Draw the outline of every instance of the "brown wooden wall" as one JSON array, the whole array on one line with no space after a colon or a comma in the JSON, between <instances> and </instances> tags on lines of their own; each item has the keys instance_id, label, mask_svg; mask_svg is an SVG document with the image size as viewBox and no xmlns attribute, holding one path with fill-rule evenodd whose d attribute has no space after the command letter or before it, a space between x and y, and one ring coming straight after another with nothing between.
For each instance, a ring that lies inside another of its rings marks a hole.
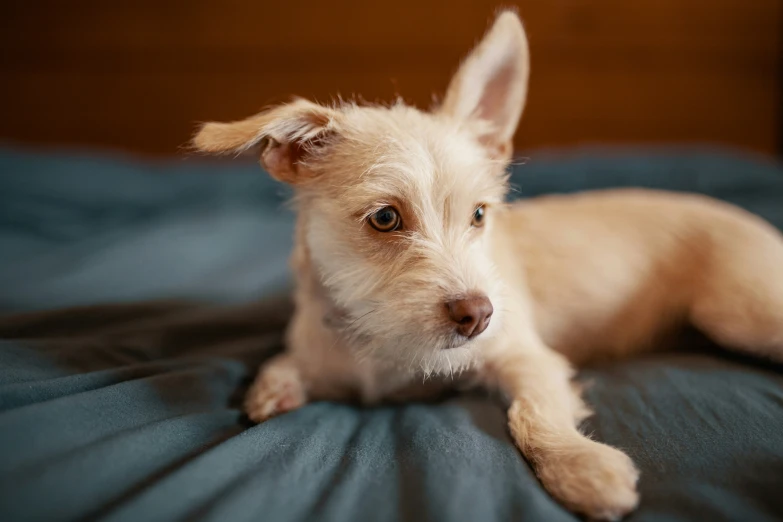
<instances>
[{"instance_id":1,"label":"brown wooden wall","mask_svg":"<svg viewBox=\"0 0 783 522\"><path fill-rule=\"evenodd\" d=\"M101 146L155 154L177 154L177 147L187 141L197 121L235 119L294 94L325 100L336 94L361 94L367 100L390 100L398 93L413 103L427 107L434 93L442 92L459 59L480 36L498 2L487 0L399 0L395 2L362 0L301 1L227 0L65 0L4 1L0 5L0 141L53 145ZM780 145L783 86L781 82L783 0L523 0L517 2L530 34L533 62L530 101L516 144L522 148L590 142L719 142L774 153Z\"/></svg>"}]
</instances>

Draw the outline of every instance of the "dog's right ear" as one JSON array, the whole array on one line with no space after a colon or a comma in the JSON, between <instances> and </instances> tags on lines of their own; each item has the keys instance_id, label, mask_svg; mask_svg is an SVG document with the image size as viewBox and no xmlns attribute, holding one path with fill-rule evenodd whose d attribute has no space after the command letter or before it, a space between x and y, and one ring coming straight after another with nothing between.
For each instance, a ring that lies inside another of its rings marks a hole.
<instances>
[{"instance_id":1,"label":"dog's right ear","mask_svg":"<svg viewBox=\"0 0 783 522\"><path fill-rule=\"evenodd\" d=\"M192 141L192 146L198 151L215 154L232 153L241 153L257 145L261 144L261 164L269 174L277 180L291 184L302 183L313 175L312 170L307 167L307 159L323 148L328 140L334 133L338 111L301 99L297 99L291 103L278 106L241 121L225 123L207 123L197 133Z\"/></svg>"}]
</instances>

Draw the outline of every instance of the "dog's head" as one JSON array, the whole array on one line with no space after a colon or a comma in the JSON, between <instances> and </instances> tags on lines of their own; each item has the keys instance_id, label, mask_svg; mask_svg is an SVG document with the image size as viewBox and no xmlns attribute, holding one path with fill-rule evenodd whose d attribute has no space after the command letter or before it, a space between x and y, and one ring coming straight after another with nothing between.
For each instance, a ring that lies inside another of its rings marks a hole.
<instances>
[{"instance_id":1,"label":"dog's head","mask_svg":"<svg viewBox=\"0 0 783 522\"><path fill-rule=\"evenodd\" d=\"M506 168L512 152L512 140L525 102L529 69L528 46L522 26L514 12L501 13L483 40L465 60L451 82L442 105L426 113L400 103L389 107L346 105L322 106L300 99L238 122L205 124L193 141L196 148L210 153L239 152L261 144L261 163L272 176L295 187L304 245L318 279L342 318L338 328L368 354L430 371L446 372L467 366L475 356L474 345L498 330L501 286L496 275L491 253L493 214L504 202L507 179Z\"/></svg>"}]
</instances>

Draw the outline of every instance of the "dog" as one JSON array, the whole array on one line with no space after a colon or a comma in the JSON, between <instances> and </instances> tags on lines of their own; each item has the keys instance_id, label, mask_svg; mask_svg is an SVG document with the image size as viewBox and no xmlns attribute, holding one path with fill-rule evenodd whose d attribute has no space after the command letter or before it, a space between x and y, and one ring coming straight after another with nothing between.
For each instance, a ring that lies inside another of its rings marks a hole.
<instances>
[{"instance_id":1,"label":"dog","mask_svg":"<svg viewBox=\"0 0 783 522\"><path fill-rule=\"evenodd\" d=\"M193 139L194 148L205 153L238 153L260 145L261 164L272 177L293 187L297 221L291 264L296 279L295 312L288 329L286 351L265 363L248 393L245 406L250 419L258 422L318 400L359 400L368 403L427 395L428 384L470 377L470 383L501 391L509 399L508 420L511 436L549 493L568 509L593 519L617 519L636 509L638 470L626 454L581 434L579 424L590 413L572 380L575 367L598 357L624 356L657 346L656 339L688 323L725 347L783 362L783 236L769 223L736 207L702 196L643 190L608 190L506 203L513 138L526 101L530 53L522 23L514 11L500 11L485 36L460 65L440 105L427 113L399 102L386 107L349 102L321 105L299 98L238 122L204 124ZM438 381L422 376L446 376Z\"/></svg>"}]
</instances>

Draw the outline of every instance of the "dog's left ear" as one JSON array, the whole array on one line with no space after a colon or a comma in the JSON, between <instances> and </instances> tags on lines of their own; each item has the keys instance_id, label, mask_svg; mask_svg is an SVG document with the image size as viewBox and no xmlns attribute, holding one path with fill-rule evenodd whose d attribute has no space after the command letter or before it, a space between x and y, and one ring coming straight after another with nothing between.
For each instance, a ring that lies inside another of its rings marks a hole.
<instances>
[{"instance_id":1,"label":"dog's left ear","mask_svg":"<svg viewBox=\"0 0 783 522\"><path fill-rule=\"evenodd\" d=\"M529 66L529 52L527 39L521 21L514 11L505 11L500 13L483 39L464 61L451 81L439 112L461 119L478 119L488 124L489 128L482 131L480 139L489 149L492 156L501 159L509 159L513 152L513 138L524 107L528 88Z\"/></svg>"}]
</instances>

